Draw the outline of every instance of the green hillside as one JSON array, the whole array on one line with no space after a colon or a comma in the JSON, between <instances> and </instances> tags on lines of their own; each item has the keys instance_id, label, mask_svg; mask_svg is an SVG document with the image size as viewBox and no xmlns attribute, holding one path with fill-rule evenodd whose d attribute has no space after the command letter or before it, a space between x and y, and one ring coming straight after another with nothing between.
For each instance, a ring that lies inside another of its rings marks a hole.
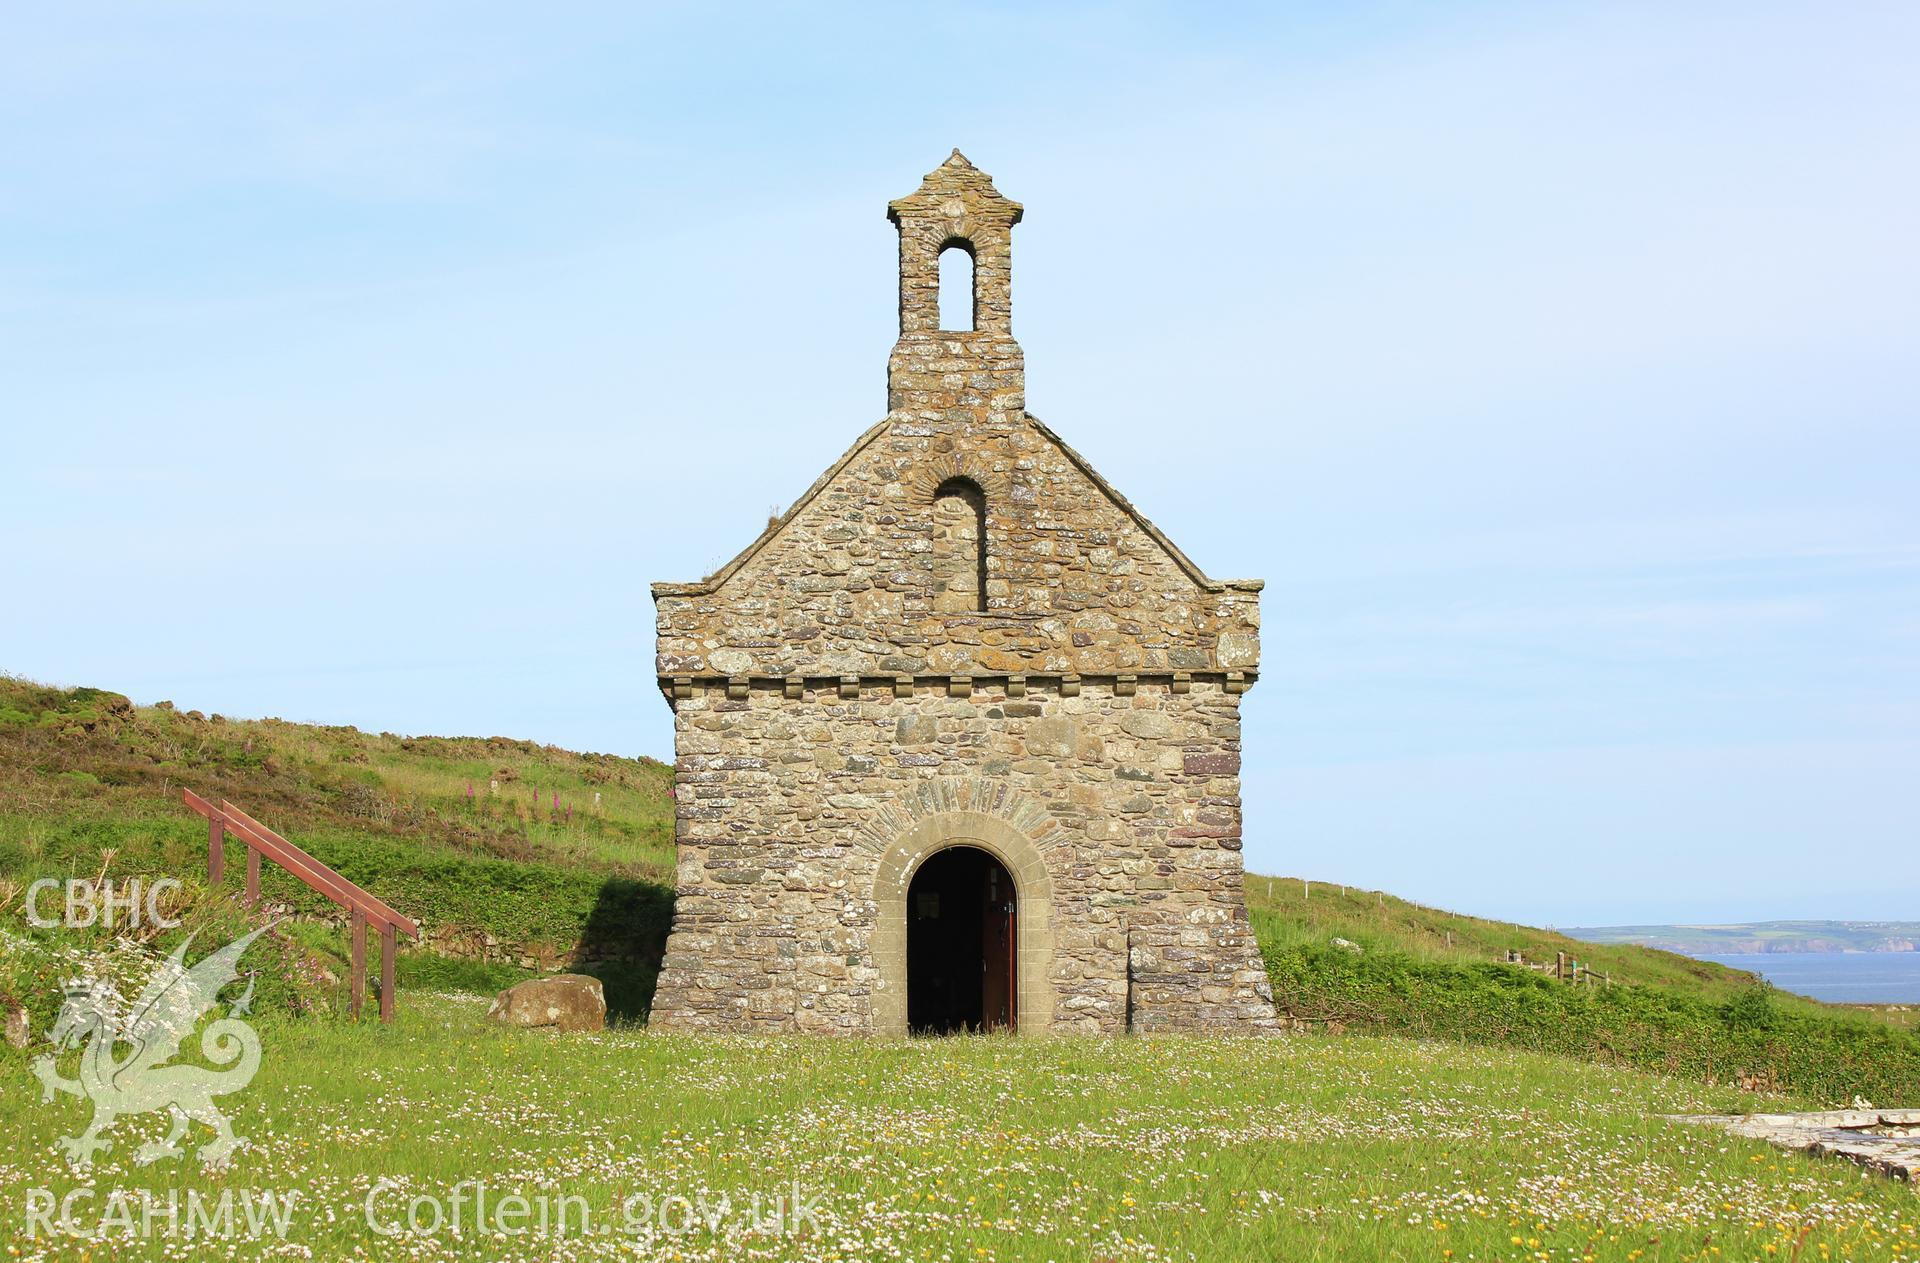
<instances>
[{"instance_id":1,"label":"green hillside","mask_svg":"<svg viewBox=\"0 0 1920 1263\"><path fill-rule=\"evenodd\" d=\"M656 761L574 753L501 738L412 738L267 720L244 721L131 703L99 689L62 690L0 678L0 914L15 928L24 884L40 876L204 875L205 824L179 804L180 788L232 800L443 937L401 955L400 986L482 994L541 968L570 967L602 976L616 1016L643 1019L671 912L672 829L671 769ZM1509 1046L1794 1095L1813 1102L1920 1101L1920 1039L1902 1025L1912 1014L1826 1005L1770 990L1751 975L1640 946L1587 944L1547 931L1437 911L1374 892L1256 876L1247 881L1251 911L1280 1006L1304 1027ZM300 916L275 934L284 957L288 1006L338 1008L346 970L337 909L269 865L264 891L269 903ZM0 957L0 989L44 1020L58 988L54 957L33 955L30 935ZM1505 960L1509 950L1548 964L1562 951L1590 970L1578 985ZM190 887L184 900L207 919L234 915L232 902ZM245 853L230 840L229 873L240 871Z\"/></svg>"},{"instance_id":2,"label":"green hillside","mask_svg":"<svg viewBox=\"0 0 1920 1263\"><path fill-rule=\"evenodd\" d=\"M1382 892L1285 878L1249 877L1247 894L1264 943L1278 947L1339 937L1425 961L1484 962L1503 960L1508 952L1518 952L1526 961L1551 966L1560 954L1576 961L1599 982L1610 976L1614 984L1646 984L1672 987L1723 1001L1759 982L1754 974L1664 951L1629 945L1598 945L1558 932L1442 911L1410 902Z\"/></svg>"},{"instance_id":3,"label":"green hillside","mask_svg":"<svg viewBox=\"0 0 1920 1263\"><path fill-rule=\"evenodd\" d=\"M267 719L236 720L160 705L136 708L120 695L94 689L61 690L0 677L0 914L18 926L24 884L39 877L205 875L206 823L181 806L180 789L231 800L347 877L427 926L452 930L433 950L402 953L401 984L493 988L543 967L581 967L603 976L615 1011L631 1017L644 1013L671 912L672 828L671 769L657 761L570 752L505 738L404 737ZM344 932L326 930L340 910L271 864L263 872L263 895L270 904L318 921L289 931L318 956L315 975L344 978ZM237 890L246 852L229 837L227 889Z\"/></svg>"},{"instance_id":4,"label":"green hillside","mask_svg":"<svg viewBox=\"0 0 1920 1263\"><path fill-rule=\"evenodd\" d=\"M1837 1105L1859 1095L1878 1102L1920 1098L1920 1038L1909 1026L1912 1010L1832 1005L1774 990L1752 974L1650 948L1586 944L1550 931L1442 912L1374 892L1256 876L1248 881L1251 913L1279 1005L1295 1017L1324 1028L1516 1047L1760 1090L1788 1090ZM1577 983L1553 975L1560 952L1584 966ZM1548 969L1505 963L1509 950Z\"/></svg>"}]
</instances>

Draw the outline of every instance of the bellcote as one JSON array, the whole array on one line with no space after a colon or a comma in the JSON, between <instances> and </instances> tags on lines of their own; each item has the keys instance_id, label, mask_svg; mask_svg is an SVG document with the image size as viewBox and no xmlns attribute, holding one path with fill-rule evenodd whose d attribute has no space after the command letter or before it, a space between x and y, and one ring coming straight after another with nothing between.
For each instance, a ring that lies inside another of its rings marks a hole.
<instances>
[{"instance_id":1,"label":"bellcote","mask_svg":"<svg viewBox=\"0 0 1920 1263\"><path fill-rule=\"evenodd\" d=\"M914 194L889 202L888 217L899 229L900 334L940 331L940 256L950 248L965 251L973 260L973 332L1010 334L1010 229L1022 219L1023 206L999 194L992 181L957 150L925 178Z\"/></svg>"},{"instance_id":2,"label":"bellcote","mask_svg":"<svg viewBox=\"0 0 1920 1263\"><path fill-rule=\"evenodd\" d=\"M957 151L926 176L917 191L889 203L888 214L899 234L899 339L889 360L889 411L925 425L1000 428L1017 423L1025 410L1023 357L1011 331L1011 229L1022 218L1023 206L999 194L991 179ZM971 259L972 295L970 329L941 329L941 257L950 250L962 251Z\"/></svg>"}]
</instances>

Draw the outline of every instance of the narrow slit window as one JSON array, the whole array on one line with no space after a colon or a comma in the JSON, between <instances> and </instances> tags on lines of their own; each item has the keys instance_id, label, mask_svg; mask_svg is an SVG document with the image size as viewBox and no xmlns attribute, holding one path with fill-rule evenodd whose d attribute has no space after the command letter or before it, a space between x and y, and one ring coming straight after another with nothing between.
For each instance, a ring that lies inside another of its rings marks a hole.
<instances>
[{"instance_id":1,"label":"narrow slit window","mask_svg":"<svg viewBox=\"0 0 1920 1263\"><path fill-rule=\"evenodd\" d=\"M987 612L987 548L985 499L980 487L967 478L952 478L941 485L936 492L933 508L934 523L932 557L935 610L952 613Z\"/></svg>"},{"instance_id":2,"label":"narrow slit window","mask_svg":"<svg viewBox=\"0 0 1920 1263\"><path fill-rule=\"evenodd\" d=\"M970 248L963 243L955 242L944 247L939 257L939 305L940 327L941 331L973 331L975 327L975 262Z\"/></svg>"}]
</instances>

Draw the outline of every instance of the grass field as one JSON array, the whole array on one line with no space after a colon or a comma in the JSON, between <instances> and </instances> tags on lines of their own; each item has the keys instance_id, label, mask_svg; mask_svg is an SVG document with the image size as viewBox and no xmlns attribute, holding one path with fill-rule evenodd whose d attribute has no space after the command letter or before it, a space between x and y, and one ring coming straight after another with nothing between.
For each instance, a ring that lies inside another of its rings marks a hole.
<instances>
[{"instance_id":1,"label":"grass field","mask_svg":"<svg viewBox=\"0 0 1920 1263\"><path fill-rule=\"evenodd\" d=\"M1159 1038L1116 1041L967 1038L897 1043L692 1038L628 1030L575 1038L506 1031L485 1024L476 999L410 994L396 1028L268 1021L263 1069L233 1111L254 1144L217 1178L181 1161L136 1168L127 1155L161 1129L141 1119L95 1167L81 1224L94 1227L114 1190L252 1190L294 1194L284 1243L269 1232L268 1247L321 1258L498 1259L508 1258L1043 1259L1884 1259L1920 1257L1920 1203L1906 1185L1657 1119L1662 1112L1751 1107L1757 1100L1722 1089L1526 1054L1357 1036L1302 1036L1250 1044ZM47 1106L10 1074L0 1115L0 1204L23 1230L9 1245L22 1258L188 1258L195 1247L178 1239L80 1242L23 1233L30 1189L64 1197L76 1181L50 1143L85 1122L78 1102ZM464 1193L464 1234L406 1232L410 1204L423 1231L436 1204L449 1219L457 1185L479 1180L495 1207L506 1197L576 1196L566 1236L475 1233L472 1192ZM812 1216L791 1236L739 1210L761 1195L763 1214L797 1187ZM731 1200L717 1230L678 1231L690 1211L701 1216ZM609 1233L581 1235L580 1213ZM243 1241L240 1258L269 1251Z\"/></svg>"}]
</instances>

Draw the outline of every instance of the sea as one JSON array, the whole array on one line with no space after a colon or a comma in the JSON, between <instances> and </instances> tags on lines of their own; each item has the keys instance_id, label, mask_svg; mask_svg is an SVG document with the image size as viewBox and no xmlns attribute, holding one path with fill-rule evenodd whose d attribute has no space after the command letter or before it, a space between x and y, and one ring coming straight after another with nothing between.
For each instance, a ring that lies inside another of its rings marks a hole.
<instances>
[{"instance_id":1,"label":"sea","mask_svg":"<svg viewBox=\"0 0 1920 1263\"><path fill-rule=\"evenodd\" d=\"M1824 953L1773 953L1706 956L1702 958L1758 974L1783 990L1831 1002L1920 1004L1920 952L1828 952Z\"/></svg>"}]
</instances>

